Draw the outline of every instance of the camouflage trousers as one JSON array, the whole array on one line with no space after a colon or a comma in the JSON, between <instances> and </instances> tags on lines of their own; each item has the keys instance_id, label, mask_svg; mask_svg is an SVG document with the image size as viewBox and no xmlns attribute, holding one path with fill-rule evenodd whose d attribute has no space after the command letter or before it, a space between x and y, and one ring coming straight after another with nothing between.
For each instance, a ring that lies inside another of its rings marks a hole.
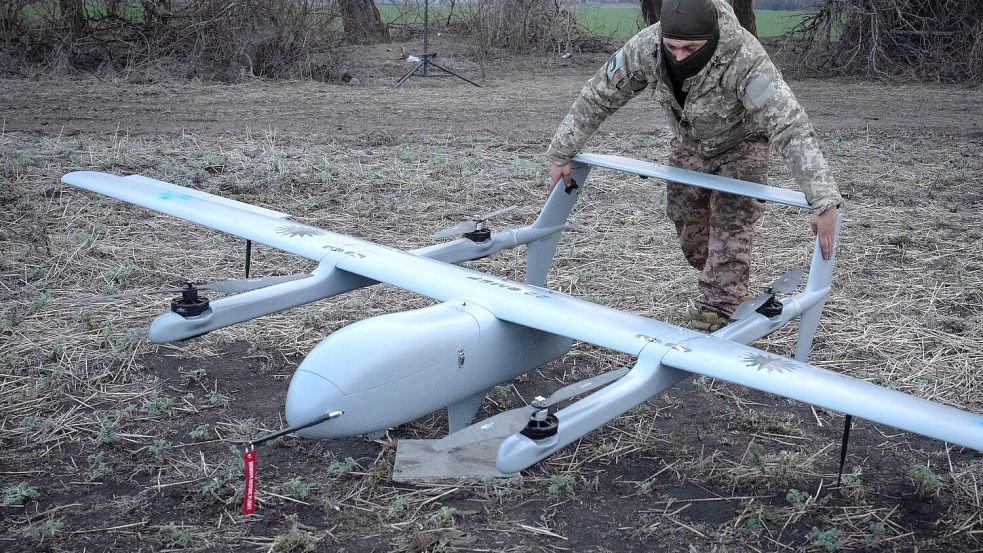
<instances>
[{"instance_id":1,"label":"camouflage trousers","mask_svg":"<svg viewBox=\"0 0 983 553\"><path fill-rule=\"evenodd\" d=\"M696 301L698 306L708 308L728 316L736 309L739 297L747 293L750 271L751 253L754 228L764 211L764 204L752 198L719 192L669 181L667 192L667 214L674 223L684 256L691 265L701 271L698 284L700 296ZM677 138L672 141L668 164L681 168L766 184L769 155L769 143L762 137L753 137L717 157L707 159L685 149Z\"/></svg>"}]
</instances>

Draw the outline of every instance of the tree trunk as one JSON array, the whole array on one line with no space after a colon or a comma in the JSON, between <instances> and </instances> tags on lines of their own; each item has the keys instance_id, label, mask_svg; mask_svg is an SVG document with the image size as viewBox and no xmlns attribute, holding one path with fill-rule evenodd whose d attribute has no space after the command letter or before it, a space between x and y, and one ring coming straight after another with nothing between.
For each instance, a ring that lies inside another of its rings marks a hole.
<instances>
[{"instance_id":1,"label":"tree trunk","mask_svg":"<svg viewBox=\"0 0 983 553\"><path fill-rule=\"evenodd\" d=\"M346 35L351 42L361 44L369 44L389 41L388 29L382 24L380 13L372 0L338 0L339 6Z\"/></svg>"},{"instance_id":2,"label":"tree trunk","mask_svg":"<svg viewBox=\"0 0 983 553\"><path fill-rule=\"evenodd\" d=\"M733 9L741 25L753 35L757 37L755 18L752 7L752 0L733 0Z\"/></svg>"},{"instance_id":3,"label":"tree trunk","mask_svg":"<svg viewBox=\"0 0 983 553\"><path fill-rule=\"evenodd\" d=\"M454 14L454 10L456 5L456 0L449 0L449 9L446 20L446 26L450 28L452 18Z\"/></svg>"},{"instance_id":4,"label":"tree trunk","mask_svg":"<svg viewBox=\"0 0 983 553\"><path fill-rule=\"evenodd\" d=\"M641 7L642 15L646 25L652 25L659 21L662 7L662 0L641 0Z\"/></svg>"},{"instance_id":5,"label":"tree trunk","mask_svg":"<svg viewBox=\"0 0 983 553\"><path fill-rule=\"evenodd\" d=\"M143 16L145 25L149 27L155 26L159 23L162 25L166 24L171 15L171 0L139 0L143 10Z\"/></svg>"},{"instance_id":6,"label":"tree trunk","mask_svg":"<svg viewBox=\"0 0 983 553\"><path fill-rule=\"evenodd\" d=\"M59 0L59 6L61 13L63 19L75 37L81 36L84 32L86 27L86 19L85 4L84 0Z\"/></svg>"}]
</instances>

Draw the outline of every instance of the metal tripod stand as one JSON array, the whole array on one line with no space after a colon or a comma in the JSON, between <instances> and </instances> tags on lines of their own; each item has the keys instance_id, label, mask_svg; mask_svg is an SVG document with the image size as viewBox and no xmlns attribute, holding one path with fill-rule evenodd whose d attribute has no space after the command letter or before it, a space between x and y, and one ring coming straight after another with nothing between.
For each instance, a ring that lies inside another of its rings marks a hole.
<instances>
[{"instance_id":1,"label":"metal tripod stand","mask_svg":"<svg viewBox=\"0 0 983 553\"><path fill-rule=\"evenodd\" d=\"M415 66L397 81L396 86L400 86L422 68L421 76L427 77L429 68L431 66L480 88L480 85L466 78L459 74L432 61L432 58L436 57L436 53L429 52L429 0L424 0L424 29L423 36L424 44L423 53L419 56L420 60Z\"/></svg>"}]
</instances>

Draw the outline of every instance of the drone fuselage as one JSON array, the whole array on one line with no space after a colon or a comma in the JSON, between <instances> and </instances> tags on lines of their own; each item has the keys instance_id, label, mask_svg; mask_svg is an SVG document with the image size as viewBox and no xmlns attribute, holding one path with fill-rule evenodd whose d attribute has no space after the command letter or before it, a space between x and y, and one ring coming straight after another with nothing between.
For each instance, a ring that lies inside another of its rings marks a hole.
<instances>
[{"instance_id":1,"label":"drone fuselage","mask_svg":"<svg viewBox=\"0 0 983 553\"><path fill-rule=\"evenodd\" d=\"M400 425L448 406L474 399L471 403L476 410L484 393L491 387L534 369L565 354L572 344L570 339L497 319L490 311L473 301L457 300L415 310L388 314L357 322L331 334L310 352L292 377L286 400L286 417L290 426L303 424L331 411L344 411L344 416L298 432L305 437L320 439L372 434ZM474 413L470 411L464 424L469 424Z\"/></svg>"}]
</instances>

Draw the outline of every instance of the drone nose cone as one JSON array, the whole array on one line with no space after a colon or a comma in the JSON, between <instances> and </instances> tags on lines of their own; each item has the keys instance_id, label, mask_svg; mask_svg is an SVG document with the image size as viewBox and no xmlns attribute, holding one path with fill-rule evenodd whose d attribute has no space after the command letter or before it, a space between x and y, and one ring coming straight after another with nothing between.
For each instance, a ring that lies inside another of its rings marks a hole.
<instances>
[{"instance_id":1,"label":"drone nose cone","mask_svg":"<svg viewBox=\"0 0 983 553\"><path fill-rule=\"evenodd\" d=\"M287 421L290 426L301 425L324 415L330 411L341 410L342 394L336 386L326 379L314 373L303 370L297 370L292 377L288 390L285 407ZM296 432L303 437L317 439L336 437L331 431L332 425L337 425L336 421L328 421Z\"/></svg>"}]
</instances>

